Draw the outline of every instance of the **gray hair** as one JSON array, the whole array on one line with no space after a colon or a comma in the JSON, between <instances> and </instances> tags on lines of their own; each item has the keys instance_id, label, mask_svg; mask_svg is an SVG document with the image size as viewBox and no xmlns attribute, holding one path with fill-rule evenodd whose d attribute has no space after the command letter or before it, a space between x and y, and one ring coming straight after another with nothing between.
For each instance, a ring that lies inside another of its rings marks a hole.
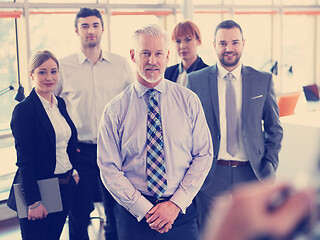
<instances>
[{"instance_id":1,"label":"gray hair","mask_svg":"<svg viewBox=\"0 0 320 240\"><path fill-rule=\"evenodd\" d=\"M167 50L169 46L169 42L167 33L163 28L158 25L154 24L150 24L136 30L133 35L132 37L136 45L139 41L139 37L142 35L145 35L155 37L159 36L164 36L165 40L166 48Z\"/></svg>"}]
</instances>

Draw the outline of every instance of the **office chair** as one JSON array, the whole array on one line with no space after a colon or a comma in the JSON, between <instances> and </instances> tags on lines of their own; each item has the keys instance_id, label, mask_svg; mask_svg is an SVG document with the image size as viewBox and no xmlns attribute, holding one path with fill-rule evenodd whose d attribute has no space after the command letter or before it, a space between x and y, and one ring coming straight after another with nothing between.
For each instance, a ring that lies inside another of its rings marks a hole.
<instances>
[{"instance_id":1,"label":"office chair","mask_svg":"<svg viewBox=\"0 0 320 240\"><path fill-rule=\"evenodd\" d=\"M279 115L280 117L284 116L293 115L295 110L296 105L300 95L300 92L299 92L297 93L296 93L280 96L278 102L279 111Z\"/></svg>"}]
</instances>

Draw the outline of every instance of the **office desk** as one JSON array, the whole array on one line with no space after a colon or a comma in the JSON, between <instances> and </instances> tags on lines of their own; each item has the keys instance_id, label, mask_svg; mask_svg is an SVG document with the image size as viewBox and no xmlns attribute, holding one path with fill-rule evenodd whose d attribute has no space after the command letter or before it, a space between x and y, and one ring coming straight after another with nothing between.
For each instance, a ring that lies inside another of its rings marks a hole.
<instances>
[{"instance_id":1,"label":"office desk","mask_svg":"<svg viewBox=\"0 0 320 240\"><path fill-rule=\"evenodd\" d=\"M277 172L277 179L282 180L299 181L299 178L306 175L311 177L319 167L320 159L320 111L315 111L311 112L307 112L279 118L283 127L284 134L281 151L279 155L279 166Z\"/></svg>"}]
</instances>

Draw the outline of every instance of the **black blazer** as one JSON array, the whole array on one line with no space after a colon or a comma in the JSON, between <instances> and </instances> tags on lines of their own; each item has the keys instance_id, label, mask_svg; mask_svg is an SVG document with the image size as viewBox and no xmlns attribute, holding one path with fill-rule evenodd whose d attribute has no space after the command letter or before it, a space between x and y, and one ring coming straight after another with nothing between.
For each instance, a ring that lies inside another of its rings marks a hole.
<instances>
[{"instance_id":1,"label":"black blazer","mask_svg":"<svg viewBox=\"0 0 320 240\"><path fill-rule=\"evenodd\" d=\"M165 79L167 79L171 81L176 82L179 74L182 69L180 70L181 63L174 65L166 68L165 73ZM200 57L198 56L196 60L186 71L188 73L202 69L208 67L208 65L204 63Z\"/></svg>"},{"instance_id":2,"label":"black blazer","mask_svg":"<svg viewBox=\"0 0 320 240\"><path fill-rule=\"evenodd\" d=\"M45 110L41 102L34 89L33 89L28 97L14 108L12 116L11 125L12 133L15 140L15 145L17 156L17 163L18 169L14 178L13 184L17 183L21 183L23 195L24 195L27 205L30 205L37 201L41 201L37 180L45 179L54 177L54 172L56 164L56 146L55 131ZM67 152L72 165L74 165L75 161L77 135L77 131L66 110L66 106L64 100L57 96L59 111L66 120L71 129L71 137L68 143ZM7 205L12 209L16 211L16 204L12 185Z\"/></svg>"}]
</instances>

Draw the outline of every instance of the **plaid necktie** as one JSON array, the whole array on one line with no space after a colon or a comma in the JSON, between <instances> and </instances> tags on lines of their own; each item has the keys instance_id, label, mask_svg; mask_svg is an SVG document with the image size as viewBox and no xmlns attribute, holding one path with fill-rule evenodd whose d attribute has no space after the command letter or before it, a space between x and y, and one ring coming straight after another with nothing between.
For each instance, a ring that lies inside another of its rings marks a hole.
<instances>
[{"instance_id":1,"label":"plaid necktie","mask_svg":"<svg viewBox=\"0 0 320 240\"><path fill-rule=\"evenodd\" d=\"M233 80L233 75L232 73L228 73L225 77L227 81L226 96L226 110L227 132L227 152L232 156L239 152L239 131L238 116L236 106L236 100L235 91L232 80Z\"/></svg>"},{"instance_id":2,"label":"plaid necktie","mask_svg":"<svg viewBox=\"0 0 320 240\"><path fill-rule=\"evenodd\" d=\"M157 100L155 99L155 95L156 91L154 89L149 90L150 99L149 97L148 109L147 132L147 188L149 192L153 194L153 196L159 199L165 191L167 187L167 182L165 169L164 162L164 157L163 144L162 131L160 111Z\"/></svg>"}]
</instances>

